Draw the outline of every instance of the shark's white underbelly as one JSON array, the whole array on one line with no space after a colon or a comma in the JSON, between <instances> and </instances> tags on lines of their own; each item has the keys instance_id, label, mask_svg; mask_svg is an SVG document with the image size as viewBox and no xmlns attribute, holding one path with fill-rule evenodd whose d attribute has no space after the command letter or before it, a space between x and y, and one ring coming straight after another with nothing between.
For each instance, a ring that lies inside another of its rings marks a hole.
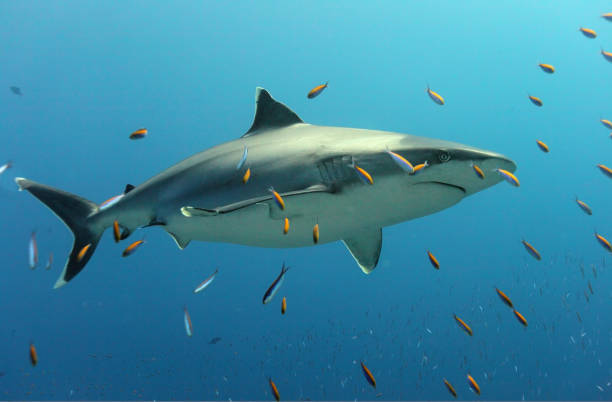
<instances>
[{"instance_id":1,"label":"shark's white underbelly","mask_svg":"<svg viewBox=\"0 0 612 402\"><path fill-rule=\"evenodd\" d=\"M390 179L380 179L372 185L359 183L345 188L340 193L313 193L285 198L286 210L281 210L274 201L261 202L232 212L213 216L195 216L187 218L179 214L168 216L166 230L185 240L196 240L212 242L224 242L263 247L285 248L309 246L313 245L313 229L315 224L319 225L319 243L332 242L353 237L360 231L380 228L433 213L451 206L458 202L465 194L461 189L443 184L435 183L420 183L416 184L412 181L400 182ZM287 234L283 233L284 220L286 216L290 222L290 228Z\"/></svg>"}]
</instances>

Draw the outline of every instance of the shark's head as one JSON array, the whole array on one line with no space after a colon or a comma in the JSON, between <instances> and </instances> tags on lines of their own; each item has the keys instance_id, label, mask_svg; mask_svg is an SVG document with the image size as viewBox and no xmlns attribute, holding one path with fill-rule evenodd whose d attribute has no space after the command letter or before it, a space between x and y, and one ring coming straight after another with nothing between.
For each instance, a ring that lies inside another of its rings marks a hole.
<instances>
[{"instance_id":1,"label":"shark's head","mask_svg":"<svg viewBox=\"0 0 612 402\"><path fill-rule=\"evenodd\" d=\"M399 147L396 151L407 157L414 165L426 162L428 166L416 173L420 183L435 182L462 190L467 196L492 186L503 180L502 176L494 170L499 168L513 173L516 169L516 164L508 158L498 153L456 143L420 137L409 136L400 142ZM482 177L477 173L482 172Z\"/></svg>"}]
</instances>

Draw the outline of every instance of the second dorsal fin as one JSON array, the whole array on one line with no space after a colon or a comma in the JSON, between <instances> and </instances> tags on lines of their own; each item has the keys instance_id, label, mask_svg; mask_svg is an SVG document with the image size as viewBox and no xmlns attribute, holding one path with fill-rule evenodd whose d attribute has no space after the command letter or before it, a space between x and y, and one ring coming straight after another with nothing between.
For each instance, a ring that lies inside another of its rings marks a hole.
<instances>
[{"instance_id":1,"label":"second dorsal fin","mask_svg":"<svg viewBox=\"0 0 612 402\"><path fill-rule=\"evenodd\" d=\"M303 123L302 119L294 112L286 106L272 98L270 94L263 88L257 86L255 95L256 101L256 107L255 116L251 128L242 136L245 137L257 134L258 131L268 128L279 128L299 123Z\"/></svg>"}]
</instances>

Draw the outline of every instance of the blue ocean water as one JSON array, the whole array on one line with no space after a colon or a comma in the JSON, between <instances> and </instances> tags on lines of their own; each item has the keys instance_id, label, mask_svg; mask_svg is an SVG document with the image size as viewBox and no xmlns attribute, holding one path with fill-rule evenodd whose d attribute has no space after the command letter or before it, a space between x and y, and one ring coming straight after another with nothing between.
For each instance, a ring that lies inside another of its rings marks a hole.
<instances>
[{"instance_id":1,"label":"blue ocean water","mask_svg":"<svg viewBox=\"0 0 612 402\"><path fill-rule=\"evenodd\" d=\"M595 166L612 163L610 133L598 120L612 118L609 90L612 65L600 55L601 48L612 51L612 23L599 16L612 10L605 1L421 2L231 2L5 2L0 2L1 63L2 69L0 164L12 159L13 167L0 176L1 213L0 252L4 273L0 282L1 350L0 399L149 399L272 400L267 378L273 378L283 400L450 399L441 379L446 378L456 387L459 399L475 399L465 380L469 373L480 384L483 399L612 399L612 348L610 255L594 240L594 229L612 239L611 182ZM161 228L144 229L147 243L128 259L120 256L125 244L115 245L108 230L85 270L62 289L52 290L72 244L71 234L55 216L29 193L18 192L13 177L26 177L101 202L122 191L128 182L136 185L194 153L241 136L252 124L255 86L263 86L308 123L386 130L450 140L503 153L518 163L519 189L502 182L442 212L384 229L382 255L376 271L365 277L340 242L301 249L269 249L196 241L181 252ZM285 260L292 268L274 302L263 306L260 299ZM494 292L497 286L509 295L530 324L524 329ZM41 263L35 271L28 268L27 249L31 231L36 231ZM219 273L212 286L195 296L192 289L218 267ZM536 246L544 258L537 262L522 248L522 237ZM182 306L188 306L193 324L193 337L185 336ZM445 106L435 105L424 92L428 84L445 98ZM475 334L469 338L453 321L454 312L470 324ZM368 365L378 383L375 390L363 378L359 361ZM128 134L141 126L150 130L146 140L129 141ZM574 204L575 195L589 203L595 212L589 217ZM305 93L327 80L330 87L310 101ZM30 341L36 346L40 362L34 368L27 357ZM439 272L433 269L426 257L429 248L442 263ZM594 28L599 37L588 40L578 27ZM557 72L548 76L537 63L553 64ZM546 142L552 150L547 155L537 148L536 139ZM543 99L541 109L528 102L528 93ZM287 296L287 315L280 315L280 298ZM49 272L43 267L50 252L56 257ZM20 86L23 96L14 95L8 87Z\"/></svg>"}]
</instances>

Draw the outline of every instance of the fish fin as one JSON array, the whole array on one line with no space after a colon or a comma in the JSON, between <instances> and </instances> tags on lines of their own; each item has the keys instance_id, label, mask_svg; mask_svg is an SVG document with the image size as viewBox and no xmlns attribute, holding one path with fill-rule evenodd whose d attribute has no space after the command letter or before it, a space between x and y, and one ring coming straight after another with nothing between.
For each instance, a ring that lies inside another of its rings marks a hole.
<instances>
[{"instance_id":1,"label":"fish fin","mask_svg":"<svg viewBox=\"0 0 612 402\"><path fill-rule=\"evenodd\" d=\"M27 190L55 213L73 233L74 240L72 250L61 274L53 288L58 288L64 285L77 275L85 266L93 254L105 228L89 225L88 218L99 211L97 204L73 194L22 178L18 177L14 179L20 190ZM80 252L86 245L90 245L89 251L79 259Z\"/></svg>"},{"instance_id":2,"label":"fish fin","mask_svg":"<svg viewBox=\"0 0 612 402\"><path fill-rule=\"evenodd\" d=\"M255 116L251 128L241 137L247 137L252 135L256 135L258 131L270 128L279 128L288 126L299 123L303 123L303 120L294 112L286 106L272 98L268 91L258 86L255 93L256 107Z\"/></svg>"},{"instance_id":3,"label":"fish fin","mask_svg":"<svg viewBox=\"0 0 612 402\"><path fill-rule=\"evenodd\" d=\"M123 194L126 194L133 190L135 187L135 186L131 184L127 184L126 186Z\"/></svg>"},{"instance_id":4,"label":"fish fin","mask_svg":"<svg viewBox=\"0 0 612 402\"><path fill-rule=\"evenodd\" d=\"M186 248L190 242L192 240L188 239L184 239L174 233L170 232L167 233L173 238L173 239L179 248L180 249L182 250Z\"/></svg>"},{"instance_id":5,"label":"fish fin","mask_svg":"<svg viewBox=\"0 0 612 402\"><path fill-rule=\"evenodd\" d=\"M128 228L123 228L123 229L120 235L120 240L123 240L127 238L131 234L131 230L127 229Z\"/></svg>"},{"instance_id":6,"label":"fish fin","mask_svg":"<svg viewBox=\"0 0 612 402\"><path fill-rule=\"evenodd\" d=\"M353 236L343 240L343 242L361 269L366 274L371 273L377 265L380 255L382 243L382 230L379 228L369 230L364 230L357 233Z\"/></svg>"}]
</instances>

